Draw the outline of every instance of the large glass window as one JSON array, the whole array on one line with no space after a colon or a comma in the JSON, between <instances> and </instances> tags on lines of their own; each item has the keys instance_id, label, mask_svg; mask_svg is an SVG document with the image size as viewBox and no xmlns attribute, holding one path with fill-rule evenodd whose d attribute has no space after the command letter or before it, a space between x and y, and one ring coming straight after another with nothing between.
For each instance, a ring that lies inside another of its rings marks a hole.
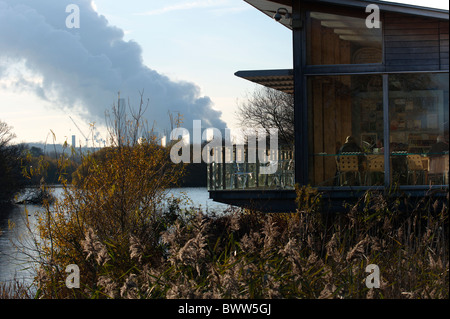
<instances>
[{"instance_id":1,"label":"large glass window","mask_svg":"<svg viewBox=\"0 0 450 319\"><path fill-rule=\"evenodd\" d=\"M309 153L309 181L314 186L345 186L384 185L384 161L383 88L381 75L347 75L343 76L318 76L310 77L308 81Z\"/></svg>"},{"instance_id":2,"label":"large glass window","mask_svg":"<svg viewBox=\"0 0 450 319\"><path fill-rule=\"evenodd\" d=\"M368 28L366 25L366 17L354 17L318 12L310 12L308 22L307 53L307 63L311 65L355 64L382 63L382 26L380 21L380 28Z\"/></svg>"},{"instance_id":3,"label":"large glass window","mask_svg":"<svg viewBox=\"0 0 450 319\"><path fill-rule=\"evenodd\" d=\"M449 157L448 152L449 128L448 97L449 89L448 74L434 74L424 73L422 74L398 74L389 76L389 100L390 140L391 181L396 184L403 185L448 185L448 169Z\"/></svg>"},{"instance_id":4,"label":"large glass window","mask_svg":"<svg viewBox=\"0 0 450 319\"><path fill-rule=\"evenodd\" d=\"M309 183L314 186L380 186L390 183L394 185L448 185L449 177L449 82L448 74L420 73L422 74L393 74L388 76L388 90L385 94L387 105L383 105L383 94L382 75L311 76L308 80L308 120ZM389 136L383 136L388 124ZM390 115L384 119L384 114ZM385 164L385 158L390 160Z\"/></svg>"}]
</instances>

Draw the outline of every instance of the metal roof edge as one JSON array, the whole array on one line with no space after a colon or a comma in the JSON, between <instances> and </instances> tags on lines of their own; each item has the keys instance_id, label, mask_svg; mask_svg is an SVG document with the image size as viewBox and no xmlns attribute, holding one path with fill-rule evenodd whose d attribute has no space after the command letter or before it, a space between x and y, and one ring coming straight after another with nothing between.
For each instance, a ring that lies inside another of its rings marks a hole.
<instances>
[{"instance_id":1,"label":"metal roof edge","mask_svg":"<svg viewBox=\"0 0 450 319\"><path fill-rule=\"evenodd\" d=\"M419 6L408 4L394 2L390 1L372 0L291 0L294 1L301 1L309 3L315 3L332 4L340 6L355 7L364 8L371 4L375 4L379 7L381 11L399 13L409 15L414 15L427 17L445 20L449 20L449 10L429 7ZM250 5L263 12L265 12L256 6L258 5L252 3L252 0L243 0ZM267 0L268 4L269 2L275 4L279 2Z\"/></svg>"},{"instance_id":2,"label":"metal roof edge","mask_svg":"<svg viewBox=\"0 0 450 319\"><path fill-rule=\"evenodd\" d=\"M245 78L257 77L274 76L292 76L293 74L293 69L269 69L267 70L243 70L235 72L234 75L238 77Z\"/></svg>"},{"instance_id":3,"label":"metal roof edge","mask_svg":"<svg viewBox=\"0 0 450 319\"><path fill-rule=\"evenodd\" d=\"M326 3L330 3L343 6L360 7L365 7L370 4L376 4L382 11L395 12L405 14L409 14L429 17L441 19L449 20L449 10L414 5L394 2L389 1L371 0L307 0L306 2Z\"/></svg>"}]
</instances>

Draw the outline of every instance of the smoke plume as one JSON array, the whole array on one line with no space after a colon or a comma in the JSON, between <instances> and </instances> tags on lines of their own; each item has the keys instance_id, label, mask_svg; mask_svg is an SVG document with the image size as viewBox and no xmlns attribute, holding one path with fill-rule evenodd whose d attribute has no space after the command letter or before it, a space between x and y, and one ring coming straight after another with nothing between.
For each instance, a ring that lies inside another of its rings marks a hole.
<instances>
[{"instance_id":1,"label":"smoke plume","mask_svg":"<svg viewBox=\"0 0 450 319\"><path fill-rule=\"evenodd\" d=\"M142 49L139 44L133 41L124 41L124 31L108 24L108 20L93 9L89 0L37 0L0 0L0 81L8 77L11 86L17 89L32 91L38 96L70 112L76 112L89 118L104 119L104 113L117 99L117 92L121 92L121 98L130 98L134 105L139 101L139 91L144 90L144 97L150 99L149 108L146 113L146 117L151 125L155 120L159 129L168 129L168 111L182 113L184 121L183 127L190 128L194 119L201 119L203 127L212 127L223 128L227 125L220 119L221 113L212 108L213 103L209 97L201 96L199 87L193 83L174 81L143 64ZM66 7L74 2L80 9L80 28L66 28ZM18 74L12 77L7 67L11 64L23 65L27 72L36 75L34 77ZM157 30L148 30L148 32L160 32Z\"/></svg>"}]
</instances>

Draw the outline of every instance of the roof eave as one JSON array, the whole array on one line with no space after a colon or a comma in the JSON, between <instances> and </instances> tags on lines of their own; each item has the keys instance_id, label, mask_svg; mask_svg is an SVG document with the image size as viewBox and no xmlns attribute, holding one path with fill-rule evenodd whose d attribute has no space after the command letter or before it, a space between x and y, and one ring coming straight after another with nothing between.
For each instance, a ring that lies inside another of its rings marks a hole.
<instances>
[{"instance_id":1,"label":"roof eave","mask_svg":"<svg viewBox=\"0 0 450 319\"><path fill-rule=\"evenodd\" d=\"M306 2L326 3L330 3L343 6L348 6L355 7L366 8L368 4L375 4L379 7L381 11L393 12L405 14L422 16L427 17L440 19L449 20L449 10L434 8L413 5L401 3L392 2L388 1L372 0L370 2L366 1L358 0L306 0Z\"/></svg>"},{"instance_id":2,"label":"roof eave","mask_svg":"<svg viewBox=\"0 0 450 319\"><path fill-rule=\"evenodd\" d=\"M273 69L271 70L253 70L239 71L235 73L235 76L239 77L257 84L261 85L277 90L290 94L293 94L294 87L293 86L293 69Z\"/></svg>"},{"instance_id":3,"label":"roof eave","mask_svg":"<svg viewBox=\"0 0 450 319\"><path fill-rule=\"evenodd\" d=\"M362 0L303 0L305 2L312 3L335 4L333 5L361 8L366 8L368 4L374 4L378 5L381 11L398 13L432 18L444 20L449 20L449 10L426 7L412 5L408 4L398 3L388 1L372 0L370 2ZM280 2L276 1L254 0L243 0L270 17L272 15L265 11L263 7L262 3L278 6L283 6ZM289 24L283 23L286 27L290 28Z\"/></svg>"}]
</instances>

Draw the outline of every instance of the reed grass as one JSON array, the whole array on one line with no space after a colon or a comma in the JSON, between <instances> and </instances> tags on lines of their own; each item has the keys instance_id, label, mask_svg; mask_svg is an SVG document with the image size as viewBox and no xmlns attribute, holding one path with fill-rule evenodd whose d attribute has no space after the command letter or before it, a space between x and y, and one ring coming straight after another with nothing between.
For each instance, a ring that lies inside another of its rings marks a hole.
<instances>
[{"instance_id":1,"label":"reed grass","mask_svg":"<svg viewBox=\"0 0 450 319\"><path fill-rule=\"evenodd\" d=\"M164 237L171 250L168 256L172 269L161 276L155 286L161 294L157 297L176 298L321 298L448 298L449 289L448 262L448 201L439 202L432 197L414 203L406 198L390 197L380 193L368 192L355 204L348 206L347 212L336 214L323 213L320 209L320 201L314 196L302 196L311 190L299 189L299 210L294 214L265 214L240 211L230 215L216 218L200 215L194 220L195 231L191 233L180 230ZM367 288L365 284L365 267L370 264L378 264L381 274L381 289ZM184 257L187 250L192 252L193 259Z\"/></svg>"},{"instance_id":2,"label":"reed grass","mask_svg":"<svg viewBox=\"0 0 450 319\"><path fill-rule=\"evenodd\" d=\"M154 216L155 233L150 228L147 232L123 234L121 242L109 242L99 237L92 229L87 229L83 239L78 244L83 257L75 263L81 263L82 288L75 291L66 289L63 279L53 270L62 268L43 264L36 280L40 286L36 298L164 298L238 299L285 298L318 299L326 298L347 299L379 298L384 299L449 299L449 252L448 197L440 201L431 195L415 201L407 197L391 196L369 190L355 203L347 205L345 211L337 213L324 213L321 196L310 188L297 188L298 208L296 213L270 214L240 209L230 210L227 214L215 215L206 214L198 210L183 211L176 205L170 206L170 220ZM366 287L365 280L368 275L364 270L371 263L380 267L381 285L379 289ZM20 285L0 286L0 297L30 297Z\"/></svg>"},{"instance_id":3,"label":"reed grass","mask_svg":"<svg viewBox=\"0 0 450 319\"><path fill-rule=\"evenodd\" d=\"M14 279L14 280L6 282L0 282L0 299L30 299L32 298L32 294L26 284L16 279Z\"/></svg>"}]
</instances>

